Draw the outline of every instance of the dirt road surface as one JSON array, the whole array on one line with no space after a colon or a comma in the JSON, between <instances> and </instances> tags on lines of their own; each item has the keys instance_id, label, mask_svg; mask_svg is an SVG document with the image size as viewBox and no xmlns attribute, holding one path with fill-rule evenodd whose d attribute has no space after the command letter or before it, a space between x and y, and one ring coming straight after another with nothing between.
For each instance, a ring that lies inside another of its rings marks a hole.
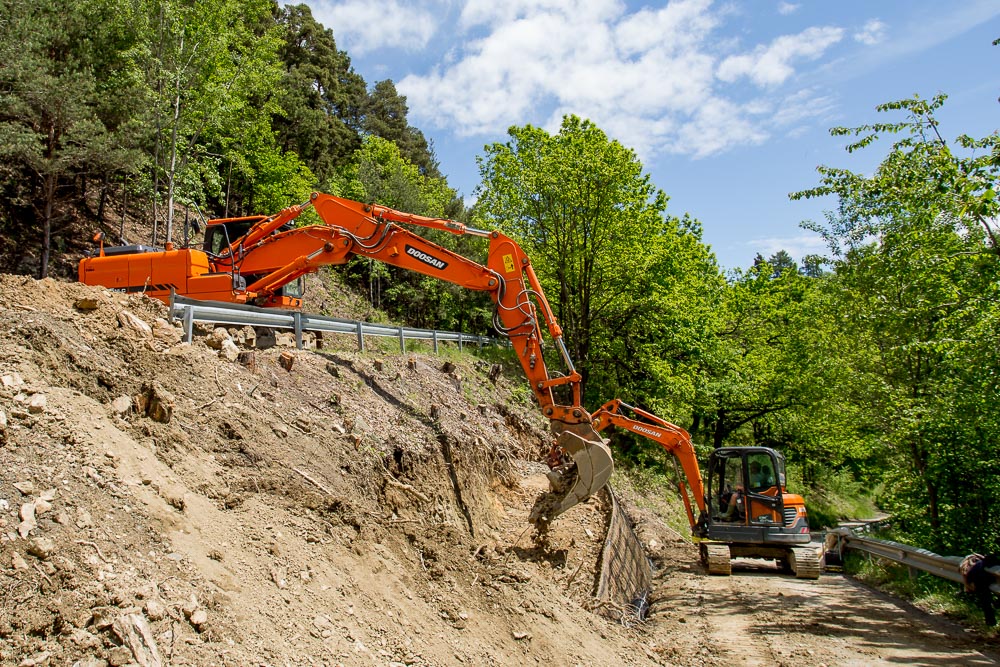
<instances>
[{"instance_id":1,"label":"dirt road surface","mask_svg":"<svg viewBox=\"0 0 1000 667\"><path fill-rule=\"evenodd\" d=\"M647 630L653 638L651 650L666 659L667 664L692 665L800 666L941 665L1000 665L997 647L945 618L933 616L838 573L824 573L818 581L797 580L793 575L781 574L771 562L737 559L731 577L709 576L695 563L695 549L676 542L659 558L662 568L657 581Z\"/></svg>"}]
</instances>

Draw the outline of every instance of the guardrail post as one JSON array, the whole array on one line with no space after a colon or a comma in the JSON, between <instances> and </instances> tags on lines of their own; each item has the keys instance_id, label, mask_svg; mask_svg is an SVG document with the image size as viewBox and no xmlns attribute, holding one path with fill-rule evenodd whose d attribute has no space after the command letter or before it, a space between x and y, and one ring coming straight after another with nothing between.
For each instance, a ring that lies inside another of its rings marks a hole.
<instances>
[{"instance_id":1,"label":"guardrail post","mask_svg":"<svg viewBox=\"0 0 1000 667\"><path fill-rule=\"evenodd\" d=\"M482 351L483 345L483 338L480 334L480 336L477 336L478 348L479 351Z\"/></svg>"},{"instance_id":2,"label":"guardrail post","mask_svg":"<svg viewBox=\"0 0 1000 667\"><path fill-rule=\"evenodd\" d=\"M365 352L365 347L363 329L363 323L357 320L356 325L358 347L360 352Z\"/></svg>"},{"instance_id":3,"label":"guardrail post","mask_svg":"<svg viewBox=\"0 0 1000 667\"><path fill-rule=\"evenodd\" d=\"M433 351L436 355L438 352L438 338L437 334L438 334L437 330L432 330Z\"/></svg>"},{"instance_id":4,"label":"guardrail post","mask_svg":"<svg viewBox=\"0 0 1000 667\"><path fill-rule=\"evenodd\" d=\"M401 325L398 329L398 333L400 345L400 349L401 353L405 353L405 345L404 330Z\"/></svg>"},{"instance_id":5,"label":"guardrail post","mask_svg":"<svg viewBox=\"0 0 1000 667\"><path fill-rule=\"evenodd\" d=\"M295 336L296 348L300 350L303 348L302 335L302 316L301 312L294 312L293 315L294 330Z\"/></svg>"},{"instance_id":6,"label":"guardrail post","mask_svg":"<svg viewBox=\"0 0 1000 667\"><path fill-rule=\"evenodd\" d=\"M461 352L463 349L464 334L460 333L459 334L458 339L459 351Z\"/></svg>"},{"instance_id":7,"label":"guardrail post","mask_svg":"<svg viewBox=\"0 0 1000 667\"><path fill-rule=\"evenodd\" d=\"M184 309L183 321L184 329L185 341L190 344L193 340L193 326L194 314L192 306L186 306Z\"/></svg>"}]
</instances>

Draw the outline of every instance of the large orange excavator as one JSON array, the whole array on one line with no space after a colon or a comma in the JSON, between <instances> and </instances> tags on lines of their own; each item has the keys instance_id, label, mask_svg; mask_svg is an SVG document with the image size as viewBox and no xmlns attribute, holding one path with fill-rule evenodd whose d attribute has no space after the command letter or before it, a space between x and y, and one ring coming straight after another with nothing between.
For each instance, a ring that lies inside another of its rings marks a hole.
<instances>
[{"instance_id":1,"label":"large orange excavator","mask_svg":"<svg viewBox=\"0 0 1000 667\"><path fill-rule=\"evenodd\" d=\"M708 484L704 483L691 439L687 431L648 412L615 399L606 403L593 414L593 426L599 432L613 425L652 440L673 456L683 469L684 477L677 480L694 538L699 544L701 560L710 574L729 575L733 557L774 559L784 571L793 571L797 578L814 579L819 577L821 567L818 549L809 545L811 539L805 505L802 496L786 492L784 457L777 451L764 447L718 447L710 454ZM699 511L696 518L691 502L691 495Z\"/></svg>"},{"instance_id":2,"label":"large orange excavator","mask_svg":"<svg viewBox=\"0 0 1000 667\"><path fill-rule=\"evenodd\" d=\"M590 413L581 404L581 379L563 342L562 331L553 314L529 260L517 243L498 231L477 230L451 220L424 217L315 192L307 203L284 209L276 215L218 219L208 223L202 248L175 247L169 242L164 249L139 245L104 247L102 234L94 238L100 245L96 252L79 263L79 281L127 292L140 292L167 302L172 292L192 298L273 307L298 308L301 294L294 289L305 275L323 266L343 264L357 254L489 294L495 303L494 326L509 338L544 416L548 417L556 442L554 451L570 460L557 465L559 456L551 457L550 491L537 501L529 519L544 524L601 489L614 471L610 450L594 429ZM401 223L489 239L487 265L481 265L405 229ZM540 316L566 367L565 373L550 374L543 358ZM297 227L290 224L311 206L323 223Z\"/></svg>"}]
</instances>

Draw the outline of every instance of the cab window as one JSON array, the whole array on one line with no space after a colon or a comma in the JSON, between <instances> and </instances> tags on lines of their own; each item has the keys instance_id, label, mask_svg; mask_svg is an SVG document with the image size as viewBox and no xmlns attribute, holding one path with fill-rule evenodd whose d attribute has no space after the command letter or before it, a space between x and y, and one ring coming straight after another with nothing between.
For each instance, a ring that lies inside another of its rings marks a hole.
<instances>
[{"instance_id":1,"label":"cab window","mask_svg":"<svg viewBox=\"0 0 1000 667\"><path fill-rule=\"evenodd\" d=\"M749 487L750 491L762 491L771 488L777 484L777 479L774 469L774 463L771 458L765 453L755 453L747 456L748 475Z\"/></svg>"}]
</instances>

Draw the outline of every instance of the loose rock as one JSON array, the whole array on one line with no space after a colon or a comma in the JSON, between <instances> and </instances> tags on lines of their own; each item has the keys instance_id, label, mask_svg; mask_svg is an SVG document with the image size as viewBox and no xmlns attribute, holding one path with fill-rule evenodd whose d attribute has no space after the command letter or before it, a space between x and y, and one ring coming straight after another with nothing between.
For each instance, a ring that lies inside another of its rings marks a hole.
<instances>
[{"instance_id":1,"label":"loose rock","mask_svg":"<svg viewBox=\"0 0 1000 667\"><path fill-rule=\"evenodd\" d=\"M171 346L180 342L183 337L183 331L177 327L172 325L162 318L157 318L154 322L152 329L152 333L153 337Z\"/></svg>"},{"instance_id":2,"label":"loose rock","mask_svg":"<svg viewBox=\"0 0 1000 667\"><path fill-rule=\"evenodd\" d=\"M35 516L35 506L33 502L23 504L19 510L19 514L21 521L18 526L18 533L22 539L27 538L28 534L37 527Z\"/></svg>"},{"instance_id":3,"label":"loose rock","mask_svg":"<svg viewBox=\"0 0 1000 667\"><path fill-rule=\"evenodd\" d=\"M173 395L166 391L159 382L153 381L143 387L143 393L136 397L135 401L140 411L154 421L167 424L171 419L175 403Z\"/></svg>"},{"instance_id":4,"label":"loose rock","mask_svg":"<svg viewBox=\"0 0 1000 667\"><path fill-rule=\"evenodd\" d=\"M120 415L124 415L133 410L134 404L133 399L128 396L118 396L111 404L111 408L114 413Z\"/></svg>"},{"instance_id":5,"label":"loose rock","mask_svg":"<svg viewBox=\"0 0 1000 667\"><path fill-rule=\"evenodd\" d=\"M118 618L113 627L114 631L122 641L140 667L161 667L162 659L148 624L143 616L139 614L127 614Z\"/></svg>"},{"instance_id":6,"label":"loose rock","mask_svg":"<svg viewBox=\"0 0 1000 667\"><path fill-rule=\"evenodd\" d=\"M152 621L159 621L166 617L166 609L164 605L155 599L151 599L146 601L144 608L147 618Z\"/></svg>"},{"instance_id":7,"label":"loose rock","mask_svg":"<svg viewBox=\"0 0 1000 667\"><path fill-rule=\"evenodd\" d=\"M43 498L38 498L34 503L34 510L36 516L40 516L45 513L52 509L52 504Z\"/></svg>"},{"instance_id":8,"label":"loose rock","mask_svg":"<svg viewBox=\"0 0 1000 667\"><path fill-rule=\"evenodd\" d=\"M38 654L32 657L25 658L19 663L19 667L35 667L48 664L50 657L50 653L46 651Z\"/></svg>"},{"instance_id":9,"label":"loose rock","mask_svg":"<svg viewBox=\"0 0 1000 667\"><path fill-rule=\"evenodd\" d=\"M204 629L208 622L207 612L202 609L197 609L191 616L189 620L193 627L200 632Z\"/></svg>"},{"instance_id":10,"label":"loose rock","mask_svg":"<svg viewBox=\"0 0 1000 667\"><path fill-rule=\"evenodd\" d=\"M240 351L238 347L230 338L222 342L219 354L220 357L232 362L236 361L240 355Z\"/></svg>"},{"instance_id":11,"label":"loose rock","mask_svg":"<svg viewBox=\"0 0 1000 667\"><path fill-rule=\"evenodd\" d=\"M118 315L118 319L121 325L134 331L142 336L151 338L153 333L152 329L148 324L138 317L128 311L122 310Z\"/></svg>"},{"instance_id":12,"label":"loose rock","mask_svg":"<svg viewBox=\"0 0 1000 667\"><path fill-rule=\"evenodd\" d=\"M39 537L31 540L27 548L28 553L42 560L48 560L57 551L57 545L51 538L45 537Z\"/></svg>"}]
</instances>

